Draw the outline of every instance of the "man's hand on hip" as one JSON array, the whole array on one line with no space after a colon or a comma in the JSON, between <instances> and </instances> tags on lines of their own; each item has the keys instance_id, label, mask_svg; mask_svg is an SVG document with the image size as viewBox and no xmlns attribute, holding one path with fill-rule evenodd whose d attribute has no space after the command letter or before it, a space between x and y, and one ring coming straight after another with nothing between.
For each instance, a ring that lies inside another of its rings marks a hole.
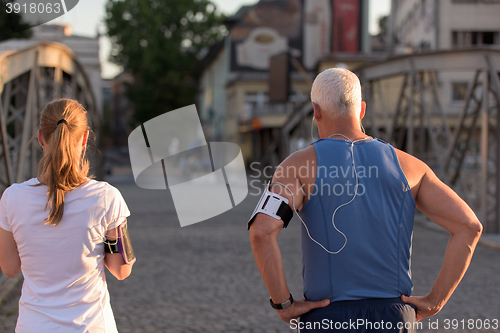
<instances>
[{"instance_id":1,"label":"man's hand on hip","mask_svg":"<svg viewBox=\"0 0 500 333\"><path fill-rule=\"evenodd\" d=\"M416 320L417 322L421 320L432 316L436 314L440 311L440 308L436 307L430 299L428 295L426 296L411 296L409 297L402 294L401 299L402 301L408 304L414 305L417 309Z\"/></svg>"},{"instance_id":2,"label":"man's hand on hip","mask_svg":"<svg viewBox=\"0 0 500 333\"><path fill-rule=\"evenodd\" d=\"M324 307L330 304L330 300L329 299L313 302L302 299L300 300L295 300L291 306L285 309L281 310L276 310L283 321L290 323L290 320L295 319L308 312L312 310L312 309Z\"/></svg>"}]
</instances>

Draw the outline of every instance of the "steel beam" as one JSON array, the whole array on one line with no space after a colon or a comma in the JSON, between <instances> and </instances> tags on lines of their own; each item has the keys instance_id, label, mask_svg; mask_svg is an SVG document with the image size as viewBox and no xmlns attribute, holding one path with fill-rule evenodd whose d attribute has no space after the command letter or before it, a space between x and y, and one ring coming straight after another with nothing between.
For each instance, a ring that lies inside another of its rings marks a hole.
<instances>
[{"instance_id":1,"label":"steel beam","mask_svg":"<svg viewBox=\"0 0 500 333\"><path fill-rule=\"evenodd\" d=\"M392 132L392 129L391 122L389 121L387 104L385 102L385 98L384 98L381 85L383 83L379 82L376 86L375 82L373 82L373 89L374 87L374 90L377 85L380 89L377 89L378 93L378 98L380 102L385 129L384 138L382 139L389 140Z\"/></svg>"},{"instance_id":2,"label":"steel beam","mask_svg":"<svg viewBox=\"0 0 500 333\"><path fill-rule=\"evenodd\" d=\"M485 55L485 59L488 67L490 87L490 90L495 94L496 100L496 123L497 127L494 132L496 137L496 154L495 177L495 211L495 215L496 221L493 221L488 227L489 231L496 233L500 233L500 135L499 131L498 126L500 126L500 85L499 74L497 69L494 64L491 60L489 55Z\"/></svg>"},{"instance_id":3,"label":"steel beam","mask_svg":"<svg viewBox=\"0 0 500 333\"><path fill-rule=\"evenodd\" d=\"M497 68L500 68L500 50L496 49L487 49L476 48L472 49L451 50L423 53L400 56L390 58L383 62L362 67L356 72L362 72L366 80L379 80L384 78L403 75L411 71L409 60L412 60L416 71L473 71L479 69L486 69L484 58L485 54L489 55Z\"/></svg>"},{"instance_id":4,"label":"steel beam","mask_svg":"<svg viewBox=\"0 0 500 333\"><path fill-rule=\"evenodd\" d=\"M481 211L480 218L487 227L488 215L488 136L489 128L488 124L489 112L489 100L488 85L489 87L488 73L484 70L482 81L482 95L483 101L480 113L481 121L481 136L480 141L481 163L481 185L480 189Z\"/></svg>"},{"instance_id":5,"label":"steel beam","mask_svg":"<svg viewBox=\"0 0 500 333\"><path fill-rule=\"evenodd\" d=\"M445 169L450 171L452 158L456 158L456 162L455 169L449 175L449 181L451 184L455 184L459 176L461 166L465 156L464 154L467 149L474 130L480 108L482 103L482 99L478 101L475 98L475 91L479 84L479 77L482 70L477 70L474 76L472 83L469 87L464 108L460 114L458 124L455 129L445 162ZM469 128L468 135L465 140L465 144L463 148L463 154L457 155L457 150L459 149L460 141L460 136L464 130L466 130L464 122L470 117L472 117L472 123ZM472 100L476 100L476 107L472 114L469 114L469 107Z\"/></svg>"},{"instance_id":6,"label":"steel beam","mask_svg":"<svg viewBox=\"0 0 500 333\"><path fill-rule=\"evenodd\" d=\"M414 68L410 70L409 94L408 99L409 97L409 102L406 127L407 125L407 133L406 137L407 141L406 151L410 154L414 155L414 122L413 118L414 108L414 85L416 78L416 72Z\"/></svg>"},{"instance_id":7,"label":"steel beam","mask_svg":"<svg viewBox=\"0 0 500 333\"><path fill-rule=\"evenodd\" d=\"M27 98L25 102L24 112L24 122L22 132L22 138L20 143L18 161L17 165L17 169L16 182L20 182L24 181L25 167L26 162L27 158L27 153L28 143L29 137L33 135L32 129L33 127L31 123L36 112L35 107L35 103L36 91L38 88L36 85L35 76L35 72L38 65L37 62L37 58L38 53L35 54L30 72L28 89Z\"/></svg>"},{"instance_id":8,"label":"steel beam","mask_svg":"<svg viewBox=\"0 0 500 333\"><path fill-rule=\"evenodd\" d=\"M405 93L408 82L408 74L404 75L403 83L400 90L396 107L393 113L394 115L392 129L388 136L390 139L390 141L396 142L398 136L401 137L401 133L397 133L394 131L398 131L402 132L398 125L398 119L403 112L402 107L403 104L405 99ZM401 143L397 147L401 147Z\"/></svg>"},{"instance_id":9,"label":"steel beam","mask_svg":"<svg viewBox=\"0 0 500 333\"><path fill-rule=\"evenodd\" d=\"M2 105L2 100L0 97L0 129L2 141L3 155L7 175L7 179L5 180L3 185L7 185L13 183L14 179L12 169L12 164L11 160L9 143L7 130L6 121L7 116L6 113L6 109ZM4 98L8 97L3 96Z\"/></svg>"}]
</instances>

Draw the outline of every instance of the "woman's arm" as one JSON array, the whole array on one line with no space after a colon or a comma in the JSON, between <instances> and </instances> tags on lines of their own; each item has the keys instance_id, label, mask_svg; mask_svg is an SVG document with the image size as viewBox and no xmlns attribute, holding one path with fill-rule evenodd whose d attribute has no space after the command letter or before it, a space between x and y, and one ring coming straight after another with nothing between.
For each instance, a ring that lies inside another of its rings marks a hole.
<instances>
[{"instance_id":1,"label":"woman's arm","mask_svg":"<svg viewBox=\"0 0 500 333\"><path fill-rule=\"evenodd\" d=\"M0 267L3 273L7 276L13 278L20 272L21 268L21 262L18 251L17 246L12 233L1 228L0 229Z\"/></svg>"},{"instance_id":2,"label":"woman's arm","mask_svg":"<svg viewBox=\"0 0 500 333\"><path fill-rule=\"evenodd\" d=\"M133 264L126 264L121 253L105 253L104 263L107 268L118 280L122 280L128 277L131 273ZM112 242L116 241L116 237L118 230L117 232L118 227L107 231L107 240ZM126 221L122 222L125 223Z\"/></svg>"}]
</instances>

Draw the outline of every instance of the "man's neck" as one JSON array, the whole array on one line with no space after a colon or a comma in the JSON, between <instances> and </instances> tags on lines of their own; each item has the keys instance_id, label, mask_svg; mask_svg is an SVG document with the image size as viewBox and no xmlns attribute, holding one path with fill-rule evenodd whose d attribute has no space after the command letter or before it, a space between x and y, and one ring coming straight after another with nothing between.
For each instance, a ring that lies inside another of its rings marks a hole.
<instances>
[{"instance_id":1,"label":"man's neck","mask_svg":"<svg viewBox=\"0 0 500 333\"><path fill-rule=\"evenodd\" d=\"M354 141L362 139L368 136L362 131L359 123L360 122L353 118L338 118L326 124L318 124L319 129L320 133L320 138L329 138L344 139L348 138L349 140Z\"/></svg>"}]
</instances>

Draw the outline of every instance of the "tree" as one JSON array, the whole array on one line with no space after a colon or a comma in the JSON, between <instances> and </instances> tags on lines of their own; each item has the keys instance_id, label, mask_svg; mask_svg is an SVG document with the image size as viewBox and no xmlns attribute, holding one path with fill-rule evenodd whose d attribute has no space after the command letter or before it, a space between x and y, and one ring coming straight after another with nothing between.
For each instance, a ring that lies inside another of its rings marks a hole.
<instances>
[{"instance_id":1,"label":"tree","mask_svg":"<svg viewBox=\"0 0 500 333\"><path fill-rule=\"evenodd\" d=\"M7 14L7 12L3 2L0 2L0 41L1 41L13 38L19 38L21 39L26 38L30 38L32 34L32 30L29 30L30 26L28 24L22 23L22 16L18 14L14 13Z\"/></svg>"},{"instance_id":2,"label":"tree","mask_svg":"<svg viewBox=\"0 0 500 333\"><path fill-rule=\"evenodd\" d=\"M217 11L215 5L208 0L108 0L106 7L107 15L106 21L108 35L113 43L111 59L133 75L135 81L128 86L128 96L135 109L135 121L144 122L158 115L193 103L197 87L196 77L192 74L198 60L197 56L203 48L208 47L224 36L225 29L222 24L224 16Z\"/></svg>"}]
</instances>

